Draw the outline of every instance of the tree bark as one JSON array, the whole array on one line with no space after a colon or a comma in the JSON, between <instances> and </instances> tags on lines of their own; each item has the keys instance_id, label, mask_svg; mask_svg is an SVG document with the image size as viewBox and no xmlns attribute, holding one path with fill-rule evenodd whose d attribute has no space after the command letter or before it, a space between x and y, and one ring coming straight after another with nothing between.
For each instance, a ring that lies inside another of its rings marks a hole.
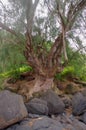
<instances>
[{"instance_id":1,"label":"tree bark","mask_svg":"<svg viewBox=\"0 0 86 130\"><path fill-rule=\"evenodd\" d=\"M33 87L29 92L29 96L32 97L32 95L39 92L40 93L41 92L45 92L50 89L53 88L54 84L54 83L53 79L55 78L49 78L38 76L36 76L35 81L35 83ZM27 98L28 98L28 97L27 96Z\"/></svg>"},{"instance_id":2,"label":"tree bark","mask_svg":"<svg viewBox=\"0 0 86 130\"><path fill-rule=\"evenodd\" d=\"M65 36L65 32L64 27L62 33L63 31L63 47L64 59L66 63L68 60L68 58L66 48Z\"/></svg>"}]
</instances>

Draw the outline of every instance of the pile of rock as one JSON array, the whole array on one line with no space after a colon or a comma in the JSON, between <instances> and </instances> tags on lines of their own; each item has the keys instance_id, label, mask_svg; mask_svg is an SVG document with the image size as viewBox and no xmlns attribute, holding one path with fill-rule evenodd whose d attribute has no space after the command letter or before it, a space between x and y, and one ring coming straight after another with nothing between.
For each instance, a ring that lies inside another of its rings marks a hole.
<instances>
[{"instance_id":1,"label":"pile of rock","mask_svg":"<svg viewBox=\"0 0 86 130\"><path fill-rule=\"evenodd\" d=\"M0 93L0 130L86 130L86 97L82 95L84 94L79 93L75 94L72 99L62 98L60 97L52 91L50 90L45 93L39 98L34 98L28 102L29 103L24 104L22 96L18 95L6 90L5 90L1 92ZM70 114L66 113L65 109L71 106L72 108L72 113Z\"/></svg>"}]
</instances>

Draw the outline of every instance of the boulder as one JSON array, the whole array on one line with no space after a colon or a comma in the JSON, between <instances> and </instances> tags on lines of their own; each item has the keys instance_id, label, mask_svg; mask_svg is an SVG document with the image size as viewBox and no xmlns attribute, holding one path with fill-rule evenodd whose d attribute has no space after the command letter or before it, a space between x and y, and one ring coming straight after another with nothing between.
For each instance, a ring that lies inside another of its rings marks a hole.
<instances>
[{"instance_id":1,"label":"boulder","mask_svg":"<svg viewBox=\"0 0 86 130\"><path fill-rule=\"evenodd\" d=\"M55 114L59 114L64 112L65 105L61 99L56 93L51 90L49 90L43 94L41 98L42 99L45 101L47 101L47 103L49 111L49 115Z\"/></svg>"},{"instance_id":2,"label":"boulder","mask_svg":"<svg viewBox=\"0 0 86 130\"><path fill-rule=\"evenodd\" d=\"M33 114L29 113L28 116L28 118L38 118L42 116L43 115Z\"/></svg>"},{"instance_id":3,"label":"boulder","mask_svg":"<svg viewBox=\"0 0 86 130\"><path fill-rule=\"evenodd\" d=\"M86 130L86 125L83 123L77 120L78 121L73 120L75 121L71 124L66 124L63 130Z\"/></svg>"},{"instance_id":4,"label":"boulder","mask_svg":"<svg viewBox=\"0 0 86 130\"><path fill-rule=\"evenodd\" d=\"M19 125L20 124L15 124L11 126L6 129L3 130L15 130Z\"/></svg>"},{"instance_id":5,"label":"boulder","mask_svg":"<svg viewBox=\"0 0 86 130\"><path fill-rule=\"evenodd\" d=\"M86 125L82 122L75 119L72 124L72 126L75 128L72 130L86 130Z\"/></svg>"},{"instance_id":6,"label":"boulder","mask_svg":"<svg viewBox=\"0 0 86 130\"><path fill-rule=\"evenodd\" d=\"M22 119L28 115L26 108L24 104L22 96L15 94L9 91L5 90L5 91L0 92L0 129L6 128L7 127L13 124L22 120Z\"/></svg>"},{"instance_id":7,"label":"boulder","mask_svg":"<svg viewBox=\"0 0 86 130\"><path fill-rule=\"evenodd\" d=\"M66 94L63 98L62 96L62 101L64 102L65 106L65 108L67 108L71 106L72 104L71 98L67 95Z\"/></svg>"},{"instance_id":8,"label":"boulder","mask_svg":"<svg viewBox=\"0 0 86 130\"><path fill-rule=\"evenodd\" d=\"M86 124L86 111L80 118L80 120Z\"/></svg>"},{"instance_id":9,"label":"boulder","mask_svg":"<svg viewBox=\"0 0 86 130\"><path fill-rule=\"evenodd\" d=\"M68 116L67 114L60 114L62 115L58 115L55 120L61 122L61 124L64 128L64 130L86 130L86 126L83 122L79 121L72 115Z\"/></svg>"},{"instance_id":10,"label":"boulder","mask_svg":"<svg viewBox=\"0 0 86 130\"><path fill-rule=\"evenodd\" d=\"M26 107L29 113L33 114L44 115L48 115L48 111L47 102L41 99L35 98L33 99L26 104Z\"/></svg>"},{"instance_id":11,"label":"boulder","mask_svg":"<svg viewBox=\"0 0 86 130\"><path fill-rule=\"evenodd\" d=\"M16 124L4 130L86 130L86 126L85 124L81 122L76 119L75 119L74 115L72 118L66 115L65 116L63 114L59 115L58 116L62 117L58 119L60 120L57 119L59 117L56 117L56 119L55 118L53 119L46 116L41 116L37 118L32 118L34 119L30 118L26 118L22 120L19 124ZM65 117L66 116L66 118L65 120Z\"/></svg>"},{"instance_id":12,"label":"boulder","mask_svg":"<svg viewBox=\"0 0 86 130\"><path fill-rule=\"evenodd\" d=\"M63 127L60 122L54 120L45 116L40 118L39 118L36 120L34 122L32 126L33 130L62 130L63 128Z\"/></svg>"},{"instance_id":13,"label":"boulder","mask_svg":"<svg viewBox=\"0 0 86 130\"><path fill-rule=\"evenodd\" d=\"M86 98L80 93L78 93L74 95L72 101L73 114L77 116L83 114L86 110Z\"/></svg>"},{"instance_id":14,"label":"boulder","mask_svg":"<svg viewBox=\"0 0 86 130\"><path fill-rule=\"evenodd\" d=\"M24 121L24 124L23 122L18 125L17 126L15 129L10 129L13 130L63 130L63 127L60 122L56 121L45 116L43 116L40 118L31 119L28 121ZM7 130L9 130L8 128Z\"/></svg>"}]
</instances>

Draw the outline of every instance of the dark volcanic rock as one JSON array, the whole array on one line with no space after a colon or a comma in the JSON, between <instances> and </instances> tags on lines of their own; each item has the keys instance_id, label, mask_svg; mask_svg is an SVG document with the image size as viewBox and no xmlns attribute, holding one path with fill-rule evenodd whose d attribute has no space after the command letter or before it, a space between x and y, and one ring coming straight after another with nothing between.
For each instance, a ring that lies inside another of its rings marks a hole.
<instances>
[{"instance_id":1,"label":"dark volcanic rock","mask_svg":"<svg viewBox=\"0 0 86 130\"><path fill-rule=\"evenodd\" d=\"M48 115L48 111L47 102L41 99L36 98L32 99L31 101L28 101L30 102L26 104L27 109L29 113L43 115Z\"/></svg>"},{"instance_id":2,"label":"dark volcanic rock","mask_svg":"<svg viewBox=\"0 0 86 130\"><path fill-rule=\"evenodd\" d=\"M14 125L13 125L6 129L4 130L15 130L19 125L20 124L16 124Z\"/></svg>"},{"instance_id":3,"label":"dark volcanic rock","mask_svg":"<svg viewBox=\"0 0 86 130\"><path fill-rule=\"evenodd\" d=\"M21 96L10 92L8 91L4 91L0 92L0 129L4 128L13 124L20 121L21 120L28 115L27 111L23 102L23 100Z\"/></svg>"},{"instance_id":4,"label":"dark volcanic rock","mask_svg":"<svg viewBox=\"0 0 86 130\"><path fill-rule=\"evenodd\" d=\"M64 125L64 129L62 130L86 130L86 125L83 123L77 120L75 120L71 123L73 124L68 124L68 123Z\"/></svg>"},{"instance_id":5,"label":"dark volcanic rock","mask_svg":"<svg viewBox=\"0 0 86 130\"><path fill-rule=\"evenodd\" d=\"M28 116L28 118L38 118L42 116L43 115L33 114L29 113Z\"/></svg>"},{"instance_id":6,"label":"dark volcanic rock","mask_svg":"<svg viewBox=\"0 0 86 130\"><path fill-rule=\"evenodd\" d=\"M86 124L86 111L80 118L80 120Z\"/></svg>"},{"instance_id":7,"label":"dark volcanic rock","mask_svg":"<svg viewBox=\"0 0 86 130\"><path fill-rule=\"evenodd\" d=\"M60 122L54 120L47 117L40 117L42 118L38 118L33 124L33 128L32 126L33 130L63 130L63 127Z\"/></svg>"},{"instance_id":8,"label":"dark volcanic rock","mask_svg":"<svg viewBox=\"0 0 86 130\"><path fill-rule=\"evenodd\" d=\"M63 130L63 127L60 122L56 121L45 116L43 117L42 117L34 119L30 119L30 121L24 122L23 124L19 123L21 124L17 126L15 130ZM13 128L12 130L14 130Z\"/></svg>"},{"instance_id":9,"label":"dark volcanic rock","mask_svg":"<svg viewBox=\"0 0 86 130\"><path fill-rule=\"evenodd\" d=\"M65 108L67 108L71 106L72 106L72 102L70 98L71 97L68 97L67 95L63 97L62 100L64 102L65 106Z\"/></svg>"},{"instance_id":10,"label":"dark volcanic rock","mask_svg":"<svg viewBox=\"0 0 86 130\"><path fill-rule=\"evenodd\" d=\"M83 114L86 110L86 98L80 93L78 93L74 95L72 100L73 114L77 116L78 115L79 115Z\"/></svg>"},{"instance_id":11,"label":"dark volcanic rock","mask_svg":"<svg viewBox=\"0 0 86 130\"><path fill-rule=\"evenodd\" d=\"M17 129L11 129L14 130L33 130L28 126L30 125L26 124L24 125L19 125L15 128Z\"/></svg>"},{"instance_id":12,"label":"dark volcanic rock","mask_svg":"<svg viewBox=\"0 0 86 130\"><path fill-rule=\"evenodd\" d=\"M75 119L72 124L72 126L75 128L72 130L86 130L86 125L83 123Z\"/></svg>"},{"instance_id":13,"label":"dark volcanic rock","mask_svg":"<svg viewBox=\"0 0 86 130\"><path fill-rule=\"evenodd\" d=\"M5 130L86 130L86 125L83 123L75 119L71 120L70 124L69 121L66 120L65 122L65 117L63 122L61 118L59 121L54 119L49 118L46 116L40 116L42 117L32 119L28 118L23 120L23 121L16 125L9 127L11 128L9 128Z\"/></svg>"},{"instance_id":14,"label":"dark volcanic rock","mask_svg":"<svg viewBox=\"0 0 86 130\"><path fill-rule=\"evenodd\" d=\"M63 113L65 106L63 102L59 96L51 90L50 90L46 92L45 92L41 98L42 99L46 101L47 101L47 103L49 111L49 115L54 114L58 114Z\"/></svg>"},{"instance_id":15,"label":"dark volcanic rock","mask_svg":"<svg viewBox=\"0 0 86 130\"><path fill-rule=\"evenodd\" d=\"M55 92L48 90L50 91L48 91L42 95L41 99L35 98L30 101L26 104L27 108L30 113L28 113L28 117L27 118L23 118L27 116L27 112L22 100L22 97L16 94L14 94L8 91L2 91L0 94L0 129L5 130L86 130L86 111L85 113L86 108L85 106L86 102L86 98L80 93L74 95L72 100L73 112L76 115L81 115L79 116L78 116L78 119L73 115L71 113L67 113L67 111L64 111L64 108L66 104L67 102L68 106L67 107L71 106L70 100L71 99L65 96L64 101L64 103L62 102L62 98L58 97L58 95L54 93ZM51 115L50 118L47 116L45 115L49 114ZM80 122L79 119L80 116L81 117ZM84 113L83 114L83 115L80 114ZM63 104L65 103L65 105ZM48 110L49 108L49 112Z\"/></svg>"}]
</instances>

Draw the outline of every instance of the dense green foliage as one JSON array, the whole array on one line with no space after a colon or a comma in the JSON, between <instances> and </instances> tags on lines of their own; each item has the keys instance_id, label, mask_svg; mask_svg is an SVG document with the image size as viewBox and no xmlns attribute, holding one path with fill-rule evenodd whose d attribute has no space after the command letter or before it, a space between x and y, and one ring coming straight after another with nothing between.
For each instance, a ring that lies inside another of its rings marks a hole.
<instances>
[{"instance_id":1,"label":"dense green foliage","mask_svg":"<svg viewBox=\"0 0 86 130\"><path fill-rule=\"evenodd\" d=\"M67 51L69 60L68 62L61 73L56 75L56 78L61 80L67 78L68 77L72 77L70 78L75 77L76 77L80 79L81 80L86 81L86 54L85 53L81 53L78 51L73 50L73 48L69 47L67 47ZM63 61L64 63L64 59L62 59Z\"/></svg>"},{"instance_id":2,"label":"dense green foliage","mask_svg":"<svg viewBox=\"0 0 86 130\"><path fill-rule=\"evenodd\" d=\"M23 39L22 37L22 42L20 43L18 43L18 41L14 36L10 34L5 32L6 31L1 31L0 34L0 73L7 72L5 71L10 71L14 69L15 71L15 69L20 67L25 64L26 60L25 62L25 58L23 54L24 48L24 44Z\"/></svg>"}]
</instances>

